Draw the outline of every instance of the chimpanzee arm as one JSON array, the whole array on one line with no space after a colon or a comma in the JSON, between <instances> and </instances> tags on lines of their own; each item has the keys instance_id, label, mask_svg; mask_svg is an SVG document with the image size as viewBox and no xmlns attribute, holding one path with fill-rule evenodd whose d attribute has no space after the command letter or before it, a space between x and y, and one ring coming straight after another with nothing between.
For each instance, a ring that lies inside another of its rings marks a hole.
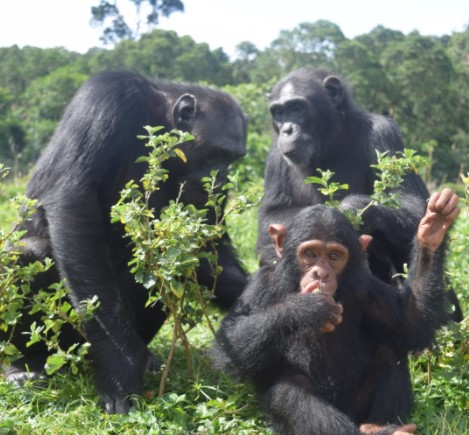
<instances>
[{"instance_id":1,"label":"chimpanzee arm","mask_svg":"<svg viewBox=\"0 0 469 435\"><path fill-rule=\"evenodd\" d=\"M321 326L330 320L331 316L339 314L340 308L330 297L323 293L305 294L293 293L284 295L285 283L280 274L272 274L272 267L265 267L260 269L252 278L245 291L235 306L224 319L217 335L213 351L213 356L217 366L224 369L229 369L242 378L253 378L266 367L270 365L275 365L275 359L282 358L281 353L284 349L289 336L302 328L306 328L313 334L320 331ZM291 280L291 276L286 276L285 280Z\"/></svg>"},{"instance_id":2,"label":"chimpanzee arm","mask_svg":"<svg viewBox=\"0 0 469 435\"><path fill-rule=\"evenodd\" d=\"M429 200L426 213L420 222L416 238L409 276L407 282L412 289L412 296L407 307L406 319L409 326L406 330L408 339L411 346L417 349L425 345L425 340L429 334L428 329L432 332L445 321L444 300L444 273L445 243L447 231L458 215L461 210L457 207L458 197L449 189L445 189L440 193L434 193ZM430 327L426 330L421 324L426 324Z\"/></svg>"},{"instance_id":3,"label":"chimpanzee arm","mask_svg":"<svg viewBox=\"0 0 469 435\"><path fill-rule=\"evenodd\" d=\"M421 195L409 194L402 192L400 196L400 208L390 208L382 206L373 206L366 211L363 217L363 224L360 228L360 233L372 235L373 239L368 249L370 267L374 274L387 282L401 282L400 278L396 279L391 275L402 273L404 264L409 264L412 257L416 255L412 254L414 242L414 236L417 231L420 219L425 215L426 203ZM362 209L370 202L370 197L363 195L350 195L341 202L341 210L353 209L357 210ZM452 314L446 313L445 318L457 321L462 321L463 315L457 296L452 288L444 294L447 302L454 307ZM438 254L440 263L444 264L444 253ZM444 287L449 286L445 282Z\"/></svg>"},{"instance_id":4,"label":"chimpanzee arm","mask_svg":"<svg viewBox=\"0 0 469 435\"><path fill-rule=\"evenodd\" d=\"M377 246L375 254L379 255L381 250L392 257L396 261L400 255L402 261L407 263L407 257L412 245L413 239L418 227L418 224L425 212L426 203L424 199L413 194L401 193L399 198L400 208L395 208L378 205L368 208L362 217L363 223L358 231L363 234L370 234L373 238L372 247ZM348 195L341 203L340 210L363 210L371 201L370 197L365 195Z\"/></svg>"},{"instance_id":5,"label":"chimpanzee arm","mask_svg":"<svg viewBox=\"0 0 469 435\"><path fill-rule=\"evenodd\" d=\"M436 329L445 322L444 291L444 271L445 245L444 240L449 227L458 215L457 198L450 189L446 189L440 194L433 194L429 201L426 213L420 222L413 248L409 273L404 285L393 294L392 288L376 279L373 286L378 290L372 293L368 307L367 313L374 317L375 321L390 330L401 331L400 336L405 339L407 350L419 350L431 344Z\"/></svg>"},{"instance_id":6,"label":"chimpanzee arm","mask_svg":"<svg viewBox=\"0 0 469 435\"><path fill-rule=\"evenodd\" d=\"M71 299L76 309L80 302L95 295L99 297L99 307L92 318L85 326L88 341L91 343L90 354L95 371L97 390L103 400L106 411L113 413L128 412L128 404L124 397L130 394L140 394L142 386L142 374L149 355L145 345L134 328L123 293L120 288L115 269L112 265L111 253L105 234L106 222L99 205L97 190L91 187L87 189L83 186L76 189L68 183L61 191L56 191L51 199L44 204L47 211L51 241L54 251L54 257L62 276L71 288Z\"/></svg>"},{"instance_id":7,"label":"chimpanzee arm","mask_svg":"<svg viewBox=\"0 0 469 435\"><path fill-rule=\"evenodd\" d=\"M401 293L404 302L405 312L405 327L404 331L406 336L409 349L420 350L430 345L433 339L436 329L444 323L446 313L445 309L444 290L445 286L444 279L444 255L441 248L432 255L428 255L421 249L415 247L412 256L412 261L406 285L402 288Z\"/></svg>"}]
</instances>

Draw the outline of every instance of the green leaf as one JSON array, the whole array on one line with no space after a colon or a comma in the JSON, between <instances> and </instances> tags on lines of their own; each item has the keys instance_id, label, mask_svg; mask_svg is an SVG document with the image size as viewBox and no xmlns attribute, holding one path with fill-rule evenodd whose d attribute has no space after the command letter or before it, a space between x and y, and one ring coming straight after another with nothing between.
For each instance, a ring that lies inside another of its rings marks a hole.
<instances>
[{"instance_id":1,"label":"green leaf","mask_svg":"<svg viewBox=\"0 0 469 435\"><path fill-rule=\"evenodd\" d=\"M174 148L174 151L179 158L185 163L187 163L187 158L185 154L182 150L178 148Z\"/></svg>"},{"instance_id":2,"label":"green leaf","mask_svg":"<svg viewBox=\"0 0 469 435\"><path fill-rule=\"evenodd\" d=\"M313 176L309 176L311 177L307 177L305 181L305 184L317 184L322 185L323 183L323 182L322 178L317 177Z\"/></svg>"},{"instance_id":3,"label":"green leaf","mask_svg":"<svg viewBox=\"0 0 469 435\"><path fill-rule=\"evenodd\" d=\"M63 355L53 354L47 358L47 361L45 367L47 375L51 375L60 369L66 364L67 360L65 355Z\"/></svg>"},{"instance_id":4,"label":"green leaf","mask_svg":"<svg viewBox=\"0 0 469 435\"><path fill-rule=\"evenodd\" d=\"M170 283L170 287L172 294L173 294L179 299L181 299L183 297L184 293L184 287L180 282L176 280L172 280Z\"/></svg>"}]
</instances>

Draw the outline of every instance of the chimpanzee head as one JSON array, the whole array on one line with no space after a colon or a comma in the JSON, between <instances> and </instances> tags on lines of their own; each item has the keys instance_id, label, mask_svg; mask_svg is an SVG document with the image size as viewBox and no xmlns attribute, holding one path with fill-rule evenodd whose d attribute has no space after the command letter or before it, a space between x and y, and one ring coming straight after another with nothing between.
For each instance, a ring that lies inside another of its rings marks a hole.
<instances>
[{"instance_id":1,"label":"chimpanzee head","mask_svg":"<svg viewBox=\"0 0 469 435\"><path fill-rule=\"evenodd\" d=\"M229 95L219 90L195 85L171 85L164 89L165 95L170 95L168 102L168 112L169 124L179 130L188 132L194 137L193 141L185 143L180 147L184 152L188 160L184 163L176 159L168 164L171 175L176 182L175 185L184 184L181 201L203 207L206 201L206 194L201 185L201 179L208 176L213 169L218 171L217 181L221 186L226 182L229 165L246 154L247 118L236 101Z\"/></svg>"},{"instance_id":2,"label":"chimpanzee head","mask_svg":"<svg viewBox=\"0 0 469 435\"><path fill-rule=\"evenodd\" d=\"M229 95L219 90L192 85L187 92L177 98L172 108L172 118L175 128L191 133L194 137L195 147L188 147L186 151L192 155L188 163L195 167L210 168L225 167L246 154L247 118L236 101Z\"/></svg>"},{"instance_id":3,"label":"chimpanzee head","mask_svg":"<svg viewBox=\"0 0 469 435\"><path fill-rule=\"evenodd\" d=\"M359 236L349 221L343 214L329 206L321 205L315 205L304 209L296 216L289 230L282 225L276 224L270 225L269 232L274 243L277 255L284 260L297 279L297 285L299 293L310 293L318 291L326 292L332 296L343 297L335 294L344 280L350 283L361 281L361 273L367 269L364 265L365 253L367 247L371 241L371 236L365 235Z\"/></svg>"},{"instance_id":4,"label":"chimpanzee head","mask_svg":"<svg viewBox=\"0 0 469 435\"><path fill-rule=\"evenodd\" d=\"M288 162L301 168L309 168L312 162L319 163L334 152L334 145L341 131L344 114L350 103L348 92L342 79L326 71L300 69L289 74L274 87L270 100L270 110L278 148Z\"/></svg>"}]
</instances>

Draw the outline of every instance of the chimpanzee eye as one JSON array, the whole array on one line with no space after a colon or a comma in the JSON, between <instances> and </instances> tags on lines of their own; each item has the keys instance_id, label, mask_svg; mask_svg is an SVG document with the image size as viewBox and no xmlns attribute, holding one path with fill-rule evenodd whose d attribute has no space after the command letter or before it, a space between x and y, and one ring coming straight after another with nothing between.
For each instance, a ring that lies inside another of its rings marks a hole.
<instances>
[{"instance_id":1,"label":"chimpanzee eye","mask_svg":"<svg viewBox=\"0 0 469 435\"><path fill-rule=\"evenodd\" d=\"M303 258L307 259L308 260L315 259L317 256L316 252L312 249L305 249L302 254Z\"/></svg>"},{"instance_id":2,"label":"chimpanzee eye","mask_svg":"<svg viewBox=\"0 0 469 435\"><path fill-rule=\"evenodd\" d=\"M272 106L270 109L271 114L274 119L277 120L281 119L282 118L284 114L284 110L282 106Z\"/></svg>"},{"instance_id":3,"label":"chimpanzee eye","mask_svg":"<svg viewBox=\"0 0 469 435\"><path fill-rule=\"evenodd\" d=\"M341 258L341 254L334 252L330 254L329 255L329 259L332 261L339 261Z\"/></svg>"}]
</instances>

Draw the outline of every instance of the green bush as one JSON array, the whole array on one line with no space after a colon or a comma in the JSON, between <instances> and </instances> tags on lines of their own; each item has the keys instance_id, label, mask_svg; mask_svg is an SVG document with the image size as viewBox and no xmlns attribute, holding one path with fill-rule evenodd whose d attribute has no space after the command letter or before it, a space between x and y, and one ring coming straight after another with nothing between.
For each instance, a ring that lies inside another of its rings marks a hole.
<instances>
[{"instance_id":1,"label":"green bush","mask_svg":"<svg viewBox=\"0 0 469 435\"><path fill-rule=\"evenodd\" d=\"M145 375L144 395L129 415L105 415L97 405L97 398L87 365L83 363L77 375L65 370L52 376L47 387L40 388L32 384L18 389L0 379L0 433L49 433L72 434L79 433L170 434L269 434L268 430L251 389L223 374L212 369L206 352L213 338L207 319L202 319L187 332L190 343L194 377L189 380L187 373L185 348L180 342L176 345L170 372L166 384L166 393L158 398L158 385L161 380L161 373ZM415 409L411 419L419 425L418 434L460 435L469 433L468 410L469 336L468 317L463 323L450 325L438 333L436 347L410 359L415 395ZM469 262L469 208L461 214L452 231L448 267L453 286L460 299L464 312L469 314L469 293L467 289ZM251 272L257 268L255 249L257 234L256 208L233 214L228 219L228 232L235 242L244 263ZM172 323L168 321L149 346L163 361L167 356L173 332ZM11 213L7 192L15 193L16 189L12 184L0 184L4 199L0 204L0 213L6 210ZM218 309L211 307L207 313L210 321L215 329L223 315ZM3 227L9 229L11 218Z\"/></svg>"}]
</instances>

